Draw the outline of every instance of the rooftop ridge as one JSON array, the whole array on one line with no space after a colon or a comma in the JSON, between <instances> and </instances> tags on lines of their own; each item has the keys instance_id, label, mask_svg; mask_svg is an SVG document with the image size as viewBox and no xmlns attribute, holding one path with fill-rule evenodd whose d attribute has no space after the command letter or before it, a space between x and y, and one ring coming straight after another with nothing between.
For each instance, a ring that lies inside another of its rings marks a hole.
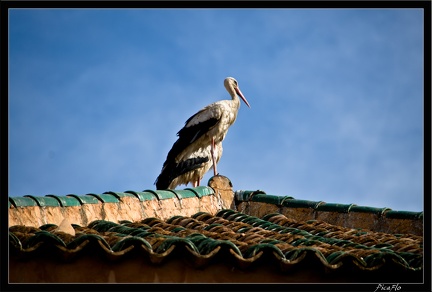
<instances>
[{"instance_id":1,"label":"rooftop ridge","mask_svg":"<svg viewBox=\"0 0 432 292\"><path fill-rule=\"evenodd\" d=\"M122 192L107 191L101 194L90 193L82 195L70 194L64 196L60 196L53 194L42 196L25 195L21 197L9 197L9 208L12 206L16 208L20 207L35 206L63 207L76 206L86 204L113 203L118 203L125 197L134 197L140 200L138 201L156 200L162 200L176 198L180 199L194 197L200 198L204 196L208 196L214 194L214 190L210 187L206 186L200 186L193 188L187 188L183 190L155 190L133 191L129 190Z\"/></svg>"},{"instance_id":2,"label":"rooftop ridge","mask_svg":"<svg viewBox=\"0 0 432 292\"><path fill-rule=\"evenodd\" d=\"M127 220L137 221L150 217L157 217L165 219L173 215L189 215L202 211L214 214L222 209L230 208L254 216L261 217L266 214L277 213L302 221L318 220L345 227L367 229L375 231L397 234L410 233L418 235L423 235L423 212L396 211L386 207L380 208L347 204L329 203L322 201L312 201L299 199L289 196L280 196L270 195L260 190L255 191L243 190L233 191L231 182L227 177L217 175L209 179L208 186L202 186L180 190L149 190L137 191L129 190L122 192L107 191L101 194L90 193L83 195L70 194L65 196L60 196L49 194L43 197L39 196L28 195L21 197L9 197L9 226L16 225L24 225L35 226L49 223L58 224L66 218L77 224L85 224L97 219L116 221Z\"/></svg>"},{"instance_id":3,"label":"rooftop ridge","mask_svg":"<svg viewBox=\"0 0 432 292\"><path fill-rule=\"evenodd\" d=\"M98 219L119 222L123 220L138 221L145 218L154 217L165 219L175 215L190 215L201 211L214 214L223 208L232 208L234 197L233 190L229 187L231 182L224 176L214 176L209 181L207 186L200 186L193 188L187 188L183 190L151 190L135 191L129 190L122 192L107 191L101 194L90 193L83 195L70 194L65 196L59 196L52 194L41 196L28 195L21 197L9 197L9 226L18 225L23 225L36 227L45 224L60 224L65 218L74 224L83 225Z\"/></svg>"},{"instance_id":4,"label":"rooftop ridge","mask_svg":"<svg viewBox=\"0 0 432 292\"><path fill-rule=\"evenodd\" d=\"M386 207L380 208L350 204L329 203L322 201L315 201L296 199L290 196L280 196L270 195L261 190L254 191L246 190L239 190L234 193L237 210L259 217L271 213L279 213L291 218L294 218L301 221L317 220L327 222L331 224L352 228L358 228L376 231L396 234L401 233L410 233L418 235L423 235L423 222L424 216L423 212L400 211L396 211Z\"/></svg>"},{"instance_id":5,"label":"rooftop ridge","mask_svg":"<svg viewBox=\"0 0 432 292\"><path fill-rule=\"evenodd\" d=\"M200 198L214 194L214 190L210 187L206 186L200 186L193 188L186 188L182 190L151 190L135 191L129 190L122 192L107 191L101 194L89 193L82 195L70 194L61 196L53 194L49 194L42 196L25 195L21 197L9 197L9 208L12 206L16 208L20 207L35 206L63 207L83 205L84 204L115 203L119 202L125 197L134 197L139 199L139 201L156 200L163 200L175 198L181 199L185 198L196 197ZM260 202L293 208L311 208L317 211L335 212L339 213L360 212L371 213L390 218L407 219L423 219L423 212L403 211L396 211L386 207L380 208L368 206L359 206L355 204L350 204L330 203L322 201L313 201L300 199L296 199L291 196L284 196L270 195L261 190L255 191L249 191L239 190L234 192L235 198L238 202Z\"/></svg>"},{"instance_id":6,"label":"rooftop ridge","mask_svg":"<svg viewBox=\"0 0 432 292\"><path fill-rule=\"evenodd\" d=\"M395 211L387 207L380 208L367 206L359 206L355 204L328 203L323 201L315 201L296 199L291 196L284 196L270 195L260 190L254 191L237 190L239 191L235 191L235 198L237 202L259 202L276 205L280 207L299 208L309 208L318 211L344 213L354 212L363 213L370 213L385 217L397 219L423 219L423 212L403 211Z\"/></svg>"}]
</instances>

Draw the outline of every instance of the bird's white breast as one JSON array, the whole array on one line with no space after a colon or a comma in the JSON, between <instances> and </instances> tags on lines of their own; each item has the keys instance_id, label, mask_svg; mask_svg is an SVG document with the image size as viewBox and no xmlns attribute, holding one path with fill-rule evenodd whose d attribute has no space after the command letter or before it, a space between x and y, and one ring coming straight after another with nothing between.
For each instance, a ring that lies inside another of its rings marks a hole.
<instances>
[{"instance_id":1,"label":"bird's white breast","mask_svg":"<svg viewBox=\"0 0 432 292\"><path fill-rule=\"evenodd\" d=\"M227 132L229 128L235 121L237 116L238 110L238 106L231 100L224 100L214 103L218 106L214 108L220 115L220 119L218 123L214 128L209 131L208 135L210 138L214 137L217 142L221 141L224 139Z\"/></svg>"},{"instance_id":2,"label":"bird's white breast","mask_svg":"<svg viewBox=\"0 0 432 292\"><path fill-rule=\"evenodd\" d=\"M204 108L193 117L185 126L186 127L195 125L203 122L209 119L217 119L218 121L208 132L192 143L193 146L188 147L175 158L177 162L197 154L204 150L211 142L213 137L216 143L222 142L224 139L230 126L235 122L238 111L239 103L234 100L223 100L214 103Z\"/></svg>"}]
</instances>

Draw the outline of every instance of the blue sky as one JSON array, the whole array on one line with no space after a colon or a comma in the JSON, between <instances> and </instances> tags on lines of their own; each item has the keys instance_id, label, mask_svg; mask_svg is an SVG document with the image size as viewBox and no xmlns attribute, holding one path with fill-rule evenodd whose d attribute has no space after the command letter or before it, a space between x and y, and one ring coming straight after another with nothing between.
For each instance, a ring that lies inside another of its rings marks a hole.
<instances>
[{"instance_id":1,"label":"blue sky","mask_svg":"<svg viewBox=\"0 0 432 292\"><path fill-rule=\"evenodd\" d=\"M179 130L189 116L211 102L230 98L223 85L224 77L231 76L236 78L243 93L251 105L250 109L242 104L237 119L223 143L224 151L217 170L231 179L235 190L262 190L271 195L290 196L300 199L390 208L394 210L423 211L423 69L423 11L419 9L12 9L9 15L9 196L34 196L98 193L117 191L155 189L154 182ZM213 172L209 172L201 183L205 185Z\"/></svg>"}]
</instances>

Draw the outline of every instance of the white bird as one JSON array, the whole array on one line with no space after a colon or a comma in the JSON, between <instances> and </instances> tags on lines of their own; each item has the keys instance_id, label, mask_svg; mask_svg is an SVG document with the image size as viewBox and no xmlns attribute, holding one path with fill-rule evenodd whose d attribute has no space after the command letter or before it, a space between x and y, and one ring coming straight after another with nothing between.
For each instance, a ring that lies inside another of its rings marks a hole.
<instances>
[{"instance_id":1,"label":"white bird","mask_svg":"<svg viewBox=\"0 0 432 292\"><path fill-rule=\"evenodd\" d=\"M185 126L177 133L178 138L171 148L163 165L162 170L155 182L156 189L174 189L177 185L192 183L193 187L199 186L201 179L209 169L213 167L214 175L217 175L217 165L222 154L222 143L230 126L235 122L240 105L239 96L249 108L250 105L240 90L238 83L233 77L226 77L223 84L231 96L232 100L222 100L211 104L205 107L192 116L185 122Z\"/></svg>"}]
</instances>

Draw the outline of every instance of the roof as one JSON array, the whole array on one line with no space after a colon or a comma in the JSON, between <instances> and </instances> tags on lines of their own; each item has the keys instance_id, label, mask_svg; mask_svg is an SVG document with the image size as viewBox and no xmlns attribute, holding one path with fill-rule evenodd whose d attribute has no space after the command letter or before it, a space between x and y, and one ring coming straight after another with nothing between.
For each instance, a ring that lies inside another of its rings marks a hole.
<instances>
[{"instance_id":1,"label":"roof","mask_svg":"<svg viewBox=\"0 0 432 292\"><path fill-rule=\"evenodd\" d=\"M231 182L226 178L213 178L209 182L209 186L170 191L142 191L108 192L97 194L59 196L49 195L42 197L29 196L9 198L9 242L11 258L16 260L53 257L65 262L97 254L106 262L130 258L142 258L151 264L163 264L180 257L197 269L210 267L216 262L228 262L235 268L246 271L265 265L275 267L281 273L289 273L293 269L313 264L313 268L331 271L352 270L362 272L386 271L390 269L420 275L423 269L423 213L396 211L385 208L378 208L300 200L289 197L268 195L261 191L233 191ZM64 218L68 218L72 231L63 230ZM414 232L401 232L410 227ZM373 228L363 228L364 224ZM138 211L134 215L130 210Z\"/></svg>"},{"instance_id":2,"label":"roof","mask_svg":"<svg viewBox=\"0 0 432 292\"><path fill-rule=\"evenodd\" d=\"M70 194L65 196L60 196L51 194L44 196L26 195L22 197L9 197L9 209L14 212L9 212L9 225L20 224L29 225L37 227L46 223L56 223L55 218L50 218L56 211L61 218L65 217L64 210L81 210L73 212L75 216L83 213L91 213L85 219L75 218L76 223L86 224L90 221L97 219L104 218L123 220L139 220L143 218L153 216L165 219L171 216L182 214L192 215L198 210L208 211L213 214L223 208L231 208L260 217L269 212L278 212L300 220L323 220L332 224L355 228L364 228L376 231L392 233L412 233L418 235L423 235L423 212L398 211L385 207L381 208L348 204L329 203L322 201L313 201L298 199L288 196L281 196L269 195L262 191L228 191L223 200L216 198L215 190L209 186L201 186L194 188L187 188L183 190L153 190L116 192L108 191L101 194L90 193L83 195ZM19 211L29 207L38 207L53 210L48 214L32 215L27 217ZM113 211L108 208L111 204L115 206ZM142 211L134 217L132 213ZM196 204L187 210L191 203ZM93 214L87 209L93 209ZM57 219L57 224L62 220ZM79 207L77 209L67 207Z\"/></svg>"},{"instance_id":3,"label":"roof","mask_svg":"<svg viewBox=\"0 0 432 292\"><path fill-rule=\"evenodd\" d=\"M374 270L386 264L391 264L409 270L417 271L422 269L423 255L423 237L409 234L394 235L346 228L314 220L300 223L281 214L269 214L260 218L225 208L215 215L204 212L197 213L192 216L174 216L166 220L155 218L147 218L139 222L123 221L118 223L102 220L95 220L86 226L72 225L76 234L72 235L57 230L58 226L54 224L45 224L38 228L19 225L10 227L11 253L19 257L29 257L45 249L50 250L51 254L59 255L67 260L78 256L90 247L103 254L108 259L114 259L126 256L129 252L144 254L155 264L169 259L170 254L186 250L195 267L205 266L222 254L242 269L254 264L262 257L271 257L279 264L282 271L300 263L307 257L315 257L320 264L330 269L338 269L349 263L362 270Z\"/></svg>"}]
</instances>

